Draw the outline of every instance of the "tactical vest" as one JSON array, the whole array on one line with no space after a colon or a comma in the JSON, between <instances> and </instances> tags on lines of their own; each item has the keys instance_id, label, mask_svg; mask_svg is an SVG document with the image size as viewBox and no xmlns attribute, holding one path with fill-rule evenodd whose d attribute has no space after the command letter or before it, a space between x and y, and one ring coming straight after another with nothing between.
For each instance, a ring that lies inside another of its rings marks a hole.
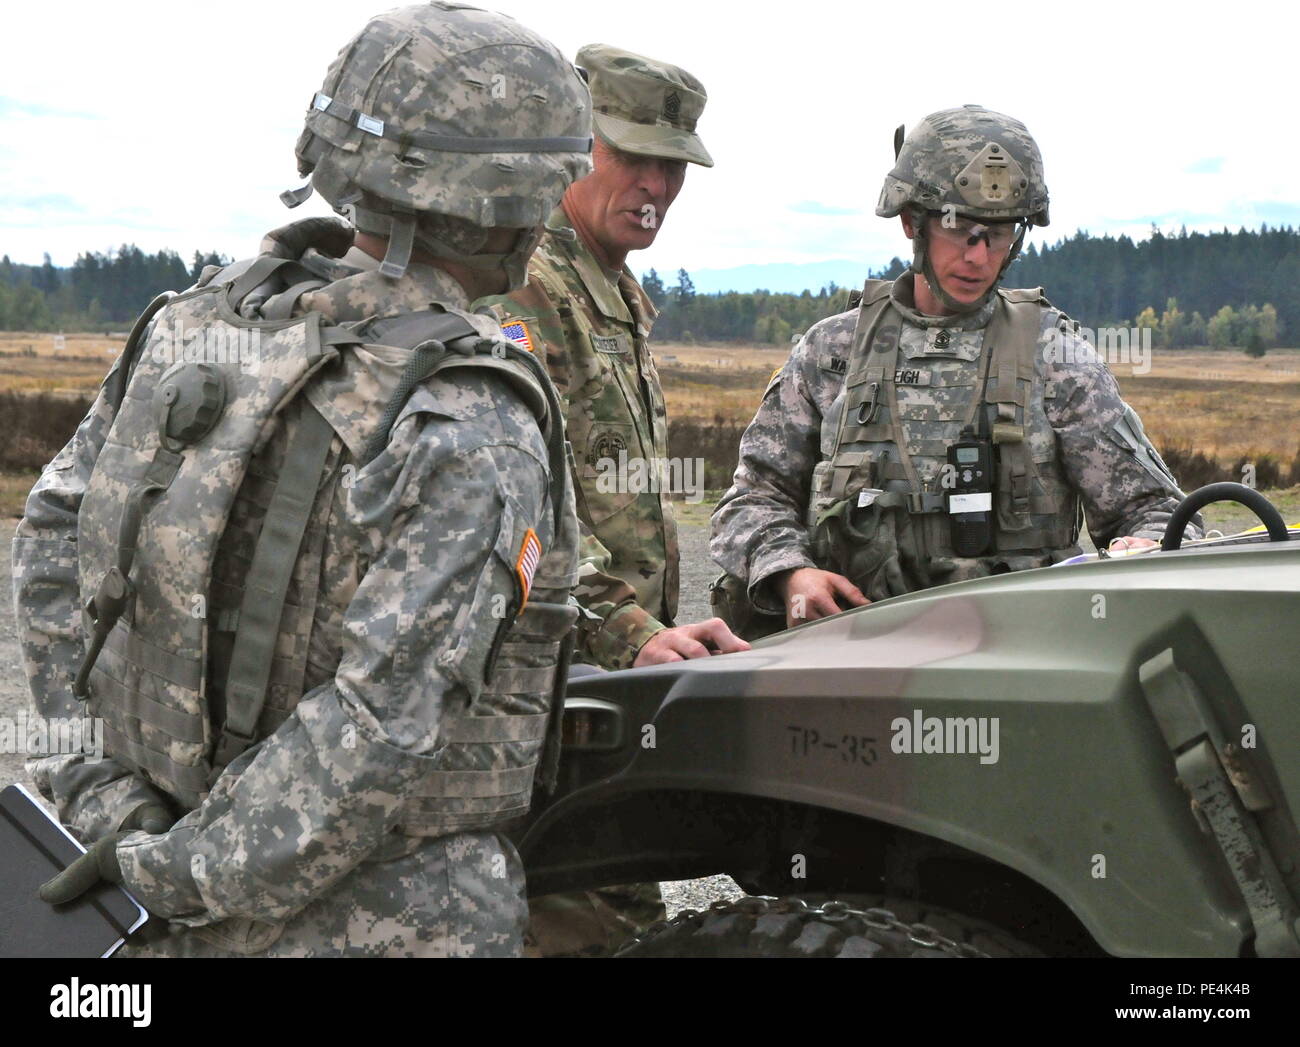
<instances>
[{"instance_id":1,"label":"tactical vest","mask_svg":"<svg viewBox=\"0 0 1300 1047\"><path fill-rule=\"evenodd\" d=\"M920 358L902 359L903 318L892 305L890 281L868 281L862 294L833 446L813 473L807 522L814 535L814 557L822 567L844 573L875 599L964 578L1046 565L1076 554L1081 506L1062 469L1043 401L1054 395L1036 362L1045 300L1039 290L998 290L990 322L981 333L941 327L908 331L909 345L925 338ZM953 551L943 478L949 449L965 426L978 427L980 410L997 453L993 492L994 540L992 552L977 558L959 558ZM862 561L853 546L873 542L877 554Z\"/></svg>"},{"instance_id":2,"label":"tactical vest","mask_svg":"<svg viewBox=\"0 0 1300 1047\"><path fill-rule=\"evenodd\" d=\"M288 318L298 295L326 283L297 262L266 255L237 275L155 304L134 328L120 372L123 396L78 514L79 574L89 646L76 689L104 724L105 752L189 809L198 806L229 760L276 729L306 692L332 678L341 652L309 659L326 527L339 478L342 443L302 390L350 344L410 349L410 360L391 400L374 404L378 424L367 457L379 454L411 389L434 373L465 366L493 368L523 395L547 435L556 526L551 548L543 551L525 607L510 606L496 633L483 687L458 706L451 691L431 772L403 810L398 827L413 836L494 826L527 810L544 744L557 736L569 639L577 612L567 599L576 578L576 536L558 403L537 362L510 343L483 339L460 316L430 311L352 325L330 326L315 312ZM255 359L173 363L176 349L194 331L204 332L207 345L244 346L257 334ZM239 303L270 286L285 287L261 309L261 321L242 318Z\"/></svg>"}]
</instances>

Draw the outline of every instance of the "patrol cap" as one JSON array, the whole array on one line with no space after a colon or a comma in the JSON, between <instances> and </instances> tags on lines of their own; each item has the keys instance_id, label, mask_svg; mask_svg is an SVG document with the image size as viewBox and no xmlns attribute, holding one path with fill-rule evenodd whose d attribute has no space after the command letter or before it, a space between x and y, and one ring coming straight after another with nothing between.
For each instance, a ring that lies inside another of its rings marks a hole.
<instances>
[{"instance_id":1,"label":"patrol cap","mask_svg":"<svg viewBox=\"0 0 1300 1047\"><path fill-rule=\"evenodd\" d=\"M714 162L694 129L708 99L703 84L684 69L604 44L587 44L577 53L576 64L587 73L592 99L595 132L604 140L626 153L680 160L712 168Z\"/></svg>"}]
</instances>

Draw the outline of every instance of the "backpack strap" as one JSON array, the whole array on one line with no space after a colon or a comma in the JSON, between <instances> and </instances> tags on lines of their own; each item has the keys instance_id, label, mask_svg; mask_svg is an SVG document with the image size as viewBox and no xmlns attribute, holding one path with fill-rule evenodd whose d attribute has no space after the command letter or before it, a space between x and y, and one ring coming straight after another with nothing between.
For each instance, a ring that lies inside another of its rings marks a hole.
<instances>
[{"instance_id":1,"label":"backpack strap","mask_svg":"<svg viewBox=\"0 0 1300 1047\"><path fill-rule=\"evenodd\" d=\"M112 405L114 418L121 406L140 345L144 342L143 336L153 318L167 302L176 296L176 292L168 291L155 297L137 319L130 332L120 357L120 365L105 387L106 400Z\"/></svg>"},{"instance_id":2,"label":"backpack strap","mask_svg":"<svg viewBox=\"0 0 1300 1047\"><path fill-rule=\"evenodd\" d=\"M999 291L1001 299L990 323L988 339L992 344L991 368L996 380L985 384L985 401L993 418L991 439L998 448L998 482L1012 517L1027 522L1029 514L1035 511L1036 471L1026 437L1029 411L1044 302L1040 289ZM1035 530L1017 532L1021 541L1027 545L1048 545L1046 536Z\"/></svg>"},{"instance_id":3,"label":"backpack strap","mask_svg":"<svg viewBox=\"0 0 1300 1047\"><path fill-rule=\"evenodd\" d=\"M263 708L288 585L314 504L333 435L331 427L305 396L297 398L304 408L298 429L289 443L258 539L246 580L225 690L226 702L225 717L213 757L213 782L228 763L252 744Z\"/></svg>"},{"instance_id":4,"label":"backpack strap","mask_svg":"<svg viewBox=\"0 0 1300 1047\"><path fill-rule=\"evenodd\" d=\"M432 375L449 351L472 353L476 351L473 341L482 337L464 318L455 314L431 310L422 310L373 322L367 326L367 339L379 344L411 349L412 354L365 450L362 466L366 465L384 450L397 418L416 385Z\"/></svg>"},{"instance_id":5,"label":"backpack strap","mask_svg":"<svg viewBox=\"0 0 1300 1047\"><path fill-rule=\"evenodd\" d=\"M424 310L373 322L366 327L366 341L412 349L412 356L402 374L365 451L362 468L385 450L398 417L416 386L446 368L462 366L491 366L500 371L499 361L513 360L530 372L543 398L546 418L539 418L547 445L551 477L550 491L557 534L563 511L563 478L567 463L566 442L562 422L563 412L549 378L537 358L511 341L484 337L460 315L437 310Z\"/></svg>"}]
</instances>

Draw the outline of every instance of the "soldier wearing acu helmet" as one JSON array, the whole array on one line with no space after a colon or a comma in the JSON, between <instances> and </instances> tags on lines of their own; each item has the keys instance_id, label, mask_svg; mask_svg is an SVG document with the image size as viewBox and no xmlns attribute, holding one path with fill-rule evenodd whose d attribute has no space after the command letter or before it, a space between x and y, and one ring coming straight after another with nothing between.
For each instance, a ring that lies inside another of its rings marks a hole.
<instances>
[{"instance_id":1,"label":"soldier wearing acu helmet","mask_svg":"<svg viewBox=\"0 0 1300 1047\"><path fill-rule=\"evenodd\" d=\"M565 408L567 433L573 447L578 510L583 529L579 585L574 593L588 614L578 657L609 670L652 664L747 648L719 619L675 627L679 576L677 532L668 483L636 484L634 476L662 478L668 461L666 409L648 338L655 309L625 262L629 252L650 247L683 185L688 163L711 168L713 161L695 130L707 98L703 83L681 68L606 45L583 46L575 58L590 80L596 137L593 174L571 186L549 221L547 235L530 264L528 286L491 302L507 334L530 348L542 349ZM612 891L534 901L532 930L542 951L550 954L608 950L637 926L663 916L657 889L648 885L629 896Z\"/></svg>"},{"instance_id":2,"label":"soldier wearing acu helmet","mask_svg":"<svg viewBox=\"0 0 1300 1047\"><path fill-rule=\"evenodd\" d=\"M34 487L13 545L18 621L34 703L41 715L103 717L106 760L54 756L35 765L37 784L90 851L42 889L47 902L67 901L103 878L123 883L170 932L126 947L132 955L520 954L526 914L522 867L501 826L526 811L539 766L550 768L576 576L577 526L563 449L562 416L541 364L506 340L492 319L468 312L473 298L519 286L542 223L569 184L590 170L590 95L575 70L547 41L502 15L435 2L377 16L338 56L310 107L297 153L316 190L357 224L311 218L269 233L257 258L205 271L191 290L150 306L77 433ZM176 350L196 335L253 350L200 362Z\"/></svg>"},{"instance_id":3,"label":"soldier wearing acu helmet","mask_svg":"<svg viewBox=\"0 0 1300 1047\"><path fill-rule=\"evenodd\" d=\"M895 282L868 280L854 309L812 326L771 383L742 441L734 483L714 511L711 554L726 573L715 585L714 604L738 631L749 638L875 600L953 581L1048 565L1075 555L1082 515L1100 548L1154 545L1182 494L1096 352L1038 290L1005 290L997 285L1031 225L1048 225L1048 196L1038 147L1021 122L975 105L930 114L906 137L895 135L896 164L884 182L876 214L899 217L913 248L912 268Z\"/></svg>"}]
</instances>

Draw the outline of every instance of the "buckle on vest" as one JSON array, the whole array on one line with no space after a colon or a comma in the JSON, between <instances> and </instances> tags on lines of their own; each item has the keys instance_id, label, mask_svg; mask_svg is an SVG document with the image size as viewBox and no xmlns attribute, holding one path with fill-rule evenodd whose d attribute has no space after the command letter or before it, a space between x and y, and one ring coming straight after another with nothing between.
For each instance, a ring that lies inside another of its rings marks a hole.
<instances>
[{"instance_id":1,"label":"buckle on vest","mask_svg":"<svg viewBox=\"0 0 1300 1047\"><path fill-rule=\"evenodd\" d=\"M1030 512L1030 492L1029 477L1023 473L1014 473L1011 477L1011 505L1014 512L1018 514L1024 514Z\"/></svg>"},{"instance_id":2,"label":"buckle on vest","mask_svg":"<svg viewBox=\"0 0 1300 1047\"><path fill-rule=\"evenodd\" d=\"M874 417L879 406L880 383L873 381L868 385L867 398L860 404L857 412L856 419L858 425L868 425Z\"/></svg>"},{"instance_id":3,"label":"buckle on vest","mask_svg":"<svg viewBox=\"0 0 1300 1047\"><path fill-rule=\"evenodd\" d=\"M242 753L252 746L254 739L253 734L244 736L227 726L223 726L213 756L213 767L209 782L210 785L214 784L226 766Z\"/></svg>"}]
</instances>

